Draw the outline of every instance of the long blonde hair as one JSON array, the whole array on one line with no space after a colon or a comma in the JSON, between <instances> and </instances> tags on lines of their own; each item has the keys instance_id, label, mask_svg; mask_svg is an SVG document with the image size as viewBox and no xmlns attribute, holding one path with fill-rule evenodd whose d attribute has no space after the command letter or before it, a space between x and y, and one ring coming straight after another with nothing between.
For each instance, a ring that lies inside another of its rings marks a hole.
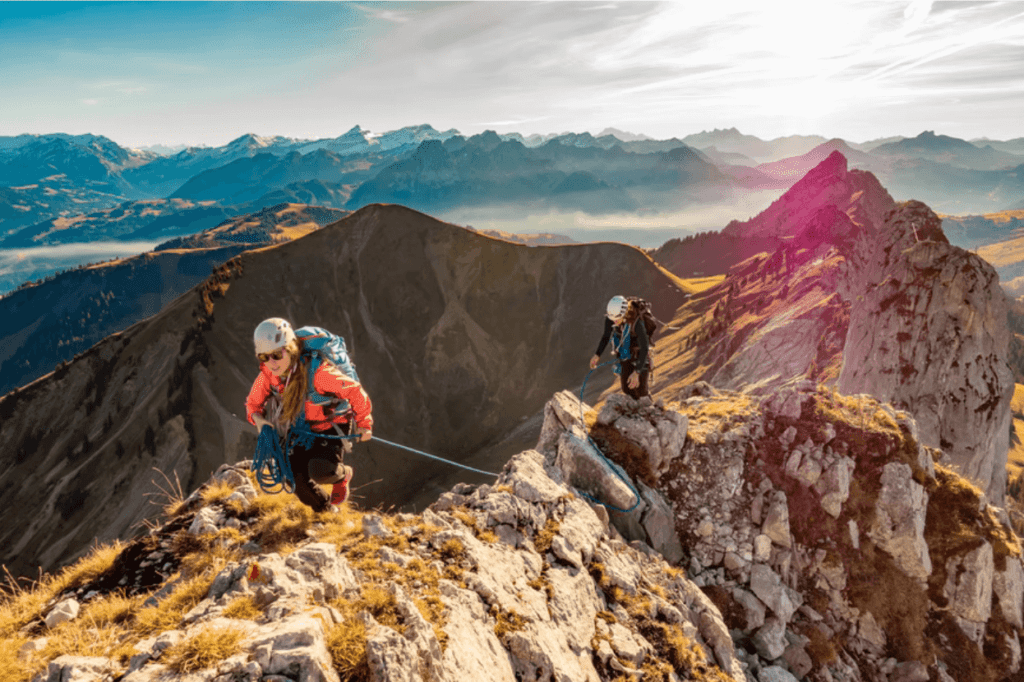
<instances>
[{"instance_id":1,"label":"long blonde hair","mask_svg":"<svg viewBox=\"0 0 1024 682\"><path fill-rule=\"evenodd\" d=\"M301 339L296 338L288 343L285 348L290 358L288 373L285 378L286 385L283 393L281 418L282 424L291 424L297 418L304 406L307 389L306 363L302 360L302 352L303 348Z\"/></svg>"}]
</instances>

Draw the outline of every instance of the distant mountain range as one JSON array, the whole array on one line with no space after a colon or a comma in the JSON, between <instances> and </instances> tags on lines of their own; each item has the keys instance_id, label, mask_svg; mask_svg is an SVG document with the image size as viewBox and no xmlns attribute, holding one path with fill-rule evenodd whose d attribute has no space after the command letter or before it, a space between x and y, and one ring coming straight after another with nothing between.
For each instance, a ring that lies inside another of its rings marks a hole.
<instances>
[{"instance_id":1,"label":"distant mountain range","mask_svg":"<svg viewBox=\"0 0 1024 682\"><path fill-rule=\"evenodd\" d=\"M531 216L577 213L620 216L616 223L628 224L634 214L667 214L693 207L735 202L753 192L782 191L836 150L847 158L851 168L873 172L897 200L918 199L948 215L984 214L1024 207L1024 140L964 140L926 131L913 138L891 137L860 143L802 135L763 140L730 127L661 141L609 128L598 135L569 132L546 136L488 132L466 137L457 132L419 125L375 135L357 125L339 137L312 140L244 135L219 148L191 147L170 155L125 148L100 135L24 135L0 138L0 249L105 241L160 240L189 236L233 216L249 214L280 203L299 203L353 211L371 203L398 203L458 222L475 222L459 212L501 211L504 228L520 220L526 228ZM681 237L695 231L680 223Z\"/></svg>"}]
</instances>

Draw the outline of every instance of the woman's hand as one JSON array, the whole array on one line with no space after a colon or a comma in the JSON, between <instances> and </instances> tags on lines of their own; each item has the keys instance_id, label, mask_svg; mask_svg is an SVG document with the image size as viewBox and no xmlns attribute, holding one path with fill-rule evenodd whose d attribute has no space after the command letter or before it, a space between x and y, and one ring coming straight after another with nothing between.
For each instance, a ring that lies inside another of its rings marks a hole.
<instances>
[{"instance_id":1,"label":"woman's hand","mask_svg":"<svg viewBox=\"0 0 1024 682\"><path fill-rule=\"evenodd\" d=\"M635 389L639 386L640 382L638 374L634 373L628 378L627 382L628 388Z\"/></svg>"},{"instance_id":2,"label":"woman's hand","mask_svg":"<svg viewBox=\"0 0 1024 682\"><path fill-rule=\"evenodd\" d=\"M361 427L357 427L357 433L359 437L358 441L363 442L369 441L372 437L372 429Z\"/></svg>"},{"instance_id":3,"label":"woman's hand","mask_svg":"<svg viewBox=\"0 0 1024 682\"><path fill-rule=\"evenodd\" d=\"M593 369L598 365L599 361L599 355L595 355L591 358L590 363L590 368Z\"/></svg>"},{"instance_id":4,"label":"woman's hand","mask_svg":"<svg viewBox=\"0 0 1024 682\"><path fill-rule=\"evenodd\" d=\"M273 424L261 414L257 413L253 415L253 420L255 423L256 428L258 432L262 431L262 426L271 426L273 429Z\"/></svg>"}]
</instances>

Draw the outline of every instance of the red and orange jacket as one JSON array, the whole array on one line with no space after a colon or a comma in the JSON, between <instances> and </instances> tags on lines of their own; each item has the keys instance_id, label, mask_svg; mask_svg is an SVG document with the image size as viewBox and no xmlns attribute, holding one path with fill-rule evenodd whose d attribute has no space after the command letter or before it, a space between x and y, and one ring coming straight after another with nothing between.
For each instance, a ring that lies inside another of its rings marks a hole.
<instances>
[{"instance_id":1,"label":"red and orange jacket","mask_svg":"<svg viewBox=\"0 0 1024 682\"><path fill-rule=\"evenodd\" d=\"M342 373L330 363L325 362L315 371L313 387L318 394L332 396L348 401L355 418L355 426L371 430L373 422L371 401L359 382ZM248 422L255 425L253 414L263 414L266 402L274 392L280 396L283 392L285 385L283 380L273 375L265 365L261 364L260 371L253 384L246 401ZM347 423L348 418L346 413L327 415L324 408L330 406L318 405L307 399L304 406L306 419L314 431L328 431L333 423L342 424Z\"/></svg>"}]
</instances>

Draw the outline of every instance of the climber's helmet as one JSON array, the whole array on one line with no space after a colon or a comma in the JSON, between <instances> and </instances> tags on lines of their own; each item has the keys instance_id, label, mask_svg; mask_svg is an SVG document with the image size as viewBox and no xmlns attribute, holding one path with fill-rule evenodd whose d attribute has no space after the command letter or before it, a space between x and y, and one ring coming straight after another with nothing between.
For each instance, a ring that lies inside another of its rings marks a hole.
<instances>
[{"instance_id":1,"label":"climber's helmet","mask_svg":"<svg viewBox=\"0 0 1024 682\"><path fill-rule=\"evenodd\" d=\"M265 362L267 355L292 343L297 338L289 322L281 318L269 318L258 325L254 332L254 339L255 351L261 362Z\"/></svg>"},{"instance_id":2,"label":"climber's helmet","mask_svg":"<svg viewBox=\"0 0 1024 682\"><path fill-rule=\"evenodd\" d=\"M624 297L620 295L616 295L609 300L606 310L607 317L614 323L619 323L627 314L629 306L628 300Z\"/></svg>"}]
</instances>

